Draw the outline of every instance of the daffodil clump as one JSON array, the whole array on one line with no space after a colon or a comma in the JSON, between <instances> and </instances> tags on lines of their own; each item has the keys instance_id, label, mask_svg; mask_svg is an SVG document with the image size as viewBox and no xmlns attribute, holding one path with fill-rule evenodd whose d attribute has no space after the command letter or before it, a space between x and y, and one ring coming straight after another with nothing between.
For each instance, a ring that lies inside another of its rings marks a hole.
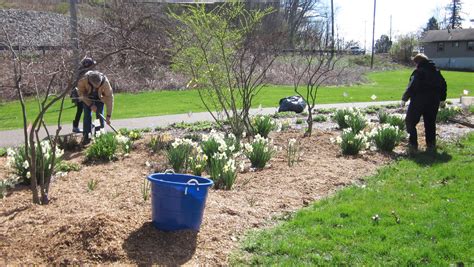
<instances>
[{"instance_id":1,"label":"daffodil clump","mask_svg":"<svg viewBox=\"0 0 474 267\"><path fill-rule=\"evenodd\" d=\"M209 175L214 182L215 188L230 190L235 182L237 176L236 163L236 158L241 155L240 149L242 145L233 134L224 135L213 130L207 135L203 135L201 145L203 152L207 157L207 169Z\"/></svg>"},{"instance_id":2,"label":"daffodil clump","mask_svg":"<svg viewBox=\"0 0 474 267\"><path fill-rule=\"evenodd\" d=\"M54 162L53 161L53 151L49 141L42 141L37 145L36 152L36 176L38 180L41 176L41 172L43 172L44 177L50 177L53 173L53 166L59 163L64 153L64 151L56 147L55 151ZM31 181L30 163L28 161L26 157L26 152L24 146L22 146L15 149L9 148L7 151L7 166L12 169L18 180L18 181L23 182L29 184Z\"/></svg>"},{"instance_id":3,"label":"daffodil clump","mask_svg":"<svg viewBox=\"0 0 474 267\"><path fill-rule=\"evenodd\" d=\"M383 124L376 127L372 129L372 130L369 134L369 138L375 145L376 149L386 152L391 152L400 142L405 136L405 133L396 126L393 126L389 124Z\"/></svg>"},{"instance_id":4,"label":"daffodil clump","mask_svg":"<svg viewBox=\"0 0 474 267\"><path fill-rule=\"evenodd\" d=\"M280 130L282 126L269 116L267 115L258 115L252 118L252 125L255 134L259 134L261 136L265 138L268 138L269 133L274 130Z\"/></svg>"},{"instance_id":5,"label":"daffodil clump","mask_svg":"<svg viewBox=\"0 0 474 267\"><path fill-rule=\"evenodd\" d=\"M393 126L398 127L398 129L403 130L405 130L405 114L400 114L396 113L388 116L387 123Z\"/></svg>"},{"instance_id":6,"label":"daffodil clump","mask_svg":"<svg viewBox=\"0 0 474 267\"><path fill-rule=\"evenodd\" d=\"M294 163L298 161L300 156L300 150L296 139L292 138L290 140L289 138L286 148L286 154L288 166L290 167L294 166Z\"/></svg>"},{"instance_id":7,"label":"daffodil clump","mask_svg":"<svg viewBox=\"0 0 474 267\"><path fill-rule=\"evenodd\" d=\"M448 106L450 107L440 109L437 114L436 122L447 122L451 119L455 117L456 115L461 113L462 111L463 110L459 107L455 106Z\"/></svg>"},{"instance_id":8,"label":"daffodil clump","mask_svg":"<svg viewBox=\"0 0 474 267\"><path fill-rule=\"evenodd\" d=\"M177 138L172 144L170 148L167 152L167 156L169 164L170 164L175 172L185 172L188 168L189 160L190 156L193 151L198 149L198 144L189 139L185 138L183 139Z\"/></svg>"},{"instance_id":9,"label":"daffodil clump","mask_svg":"<svg viewBox=\"0 0 474 267\"><path fill-rule=\"evenodd\" d=\"M355 133L355 132L348 128L349 129L344 129L341 135L334 139L332 137L331 141L339 145L343 155L356 155L362 150L369 148L370 144L367 137L364 132Z\"/></svg>"},{"instance_id":10,"label":"daffodil clump","mask_svg":"<svg viewBox=\"0 0 474 267\"><path fill-rule=\"evenodd\" d=\"M275 149L273 148L271 143L268 138L264 138L258 134L253 139L252 143L246 143L244 146L244 153L251 162L251 167L258 168L256 169L261 169L265 167L267 163L275 153Z\"/></svg>"},{"instance_id":11,"label":"daffodil clump","mask_svg":"<svg viewBox=\"0 0 474 267\"><path fill-rule=\"evenodd\" d=\"M220 189L231 190L237 176L237 173L235 159L226 155L225 153L219 152L213 155L209 160L209 164L208 167L210 176L214 183L215 188Z\"/></svg>"},{"instance_id":12,"label":"daffodil clump","mask_svg":"<svg viewBox=\"0 0 474 267\"><path fill-rule=\"evenodd\" d=\"M87 149L85 155L86 160L93 161L108 161L112 160L116 156L116 152L118 147L118 142L114 134L110 133L105 133L101 131L97 132L95 137L93 137L91 145Z\"/></svg>"},{"instance_id":13,"label":"daffodil clump","mask_svg":"<svg viewBox=\"0 0 474 267\"><path fill-rule=\"evenodd\" d=\"M332 117L335 122L337 123L339 128L342 129L351 128L356 134L358 133L365 128L368 122L364 115L361 113L359 109L353 108L349 108L347 109L340 109L336 110Z\"/></svg>"},{"instance_id":14,"label":"daffodil clump","mask_svg":"<svg viewBox=\"0 0 474 267\"><path fill-rule=\"evenodd\" d=\"M130 153L131 150L133 145L133 140L137 140L120 134L117 134L115 137L122 150L123 153L126 154Z\"/></svg>"}]
</instances>

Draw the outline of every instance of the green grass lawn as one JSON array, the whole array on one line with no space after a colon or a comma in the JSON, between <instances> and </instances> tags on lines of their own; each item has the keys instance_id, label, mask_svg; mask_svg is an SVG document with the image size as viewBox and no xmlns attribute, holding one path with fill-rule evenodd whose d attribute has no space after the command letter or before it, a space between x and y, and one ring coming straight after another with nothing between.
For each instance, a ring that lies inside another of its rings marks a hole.
<instances>
[{"instance_id":1,"label":"green grass lawn","mask_svg":"<svg viewBox=\"0 0 474 267\"><path fill-rule=\"evenodd\" d=\"M366 188L353 186L344 189L332 196L298 212L293 218L271 229L251 233L243 242L241 251L234 254L232 258L234 264L301 266L312 265L415 266L419 265L436 266L464 266L472 266L474 262L474 176L474 133L462 141L443 147L436 156L423 153L411 159L403 159L379 170L376 175L366 178ZM377 213L379 220L372 219Z\"/></svg>"},{"instance_id":2,"label":"green grass lawn","mask_svg":"<svg viewBox=\"0 0 474 267\"><path fill-rule=\"evenodd\" d=\"M122 93L115 96L115 106L113 119L141 117L183 113L205 111L196 90L188 91L164 91L146 92L135 94ZM371 95L377 95L377 101L388 100L399 100L407 84L411 70L403 69L402 70L368 73L368 79L372 82L362 85L334 87L324 87L319 90L318 103L360 102L371 101ZM448 84L448 97L459 97L463 89L467 89L474 93L474 73L464 72L443 71ZM281 98L295 94L291 86L272 86L264 87L254 102L254 106L276 107ZM0 104L0 130L22 128L21 108L18 101ZM75 108L67 98L62 122L71 122L75 113ZM52 107L45 117L46 124L56 124L59 104ZM37 102L28 99L27 103L28 119L31 121L37 111ZM344 92L348 93L348 97L343 96Z\"/></svg>"}]
</instances>

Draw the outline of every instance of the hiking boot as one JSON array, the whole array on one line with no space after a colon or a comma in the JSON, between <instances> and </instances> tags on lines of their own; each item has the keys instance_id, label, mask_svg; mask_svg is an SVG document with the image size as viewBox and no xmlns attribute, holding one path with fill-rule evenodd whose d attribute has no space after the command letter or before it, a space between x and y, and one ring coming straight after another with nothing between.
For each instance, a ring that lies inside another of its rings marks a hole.
<instances>
[{"instance_id":1,"label":"hiking boot","mask_svg":"<svg viewBox=\"0 0 474 267\"><path fill-rule=\"evenodd\" d=\"M431 154L436 153L437 153L437 149L436 145L428 145L426 149L427 154L428 153L433 153Z\"/></svg>"},{"instance_id":2,"label":"hiking boot","mask_svg":"<svg viewBox=\"0 0 474 267\"><path fill-rule=\"evenodd\" d=\"M81 142L82 147L83 146L86 146L90 143L91 139L89 138L83 138Z\"/></svg>"},{"instance_id":3,"label":"hiking boot","mask_svg":"<svg viewBox=\"0 0 474 267\"><path fill-rule=\"evenodd\" d=\"M83 130L77 127L73 127L72 132L75 133L83 133Z\"/></svg>"}]
</instances>

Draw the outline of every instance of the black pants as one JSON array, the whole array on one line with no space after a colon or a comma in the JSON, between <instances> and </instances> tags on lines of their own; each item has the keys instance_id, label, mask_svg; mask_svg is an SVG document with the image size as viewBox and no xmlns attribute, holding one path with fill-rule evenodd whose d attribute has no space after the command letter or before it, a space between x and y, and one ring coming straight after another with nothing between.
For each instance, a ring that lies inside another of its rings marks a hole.
<instances>
[{"instance_id":1,"label":"black pants","mask_svg":"<svg viewBox=\"0 0 474 267\"><path fill-rule=\"evenodd\" d=\"M439 106L439 100L433 100L429 101L425 99L424 101L417 101L412 99L408 108L405 121L406 123L406 128L409 135L409 144L414 147L418 149L417 133L416 126L419 122L422 115L423 117L425 132L425 138L427 147L434 147L436 144L436 118Z\"/></svg>"},{"instance_id":2,"label":"black pants","mask_svg":"<svg viewBox=\"0 0 474 267\"><path fill-rule=\"evenodd\" d=\"M79 125L80 119L83 112L83 106L82 102L77 102L79 103L76 103L77 110L76 111L75 119L73 121L73 127L77 128Z\"/></svg>"}]
</instances>

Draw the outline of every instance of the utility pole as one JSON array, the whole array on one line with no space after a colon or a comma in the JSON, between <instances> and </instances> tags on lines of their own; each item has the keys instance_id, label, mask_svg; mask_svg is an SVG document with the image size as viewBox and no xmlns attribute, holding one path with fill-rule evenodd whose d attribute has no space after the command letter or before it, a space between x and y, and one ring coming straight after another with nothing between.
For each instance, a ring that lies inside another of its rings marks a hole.
<instances>
[{"instance_id":1,"label":"utility pole","mask_svg":"<svg viewBox=\"0 0 474 267\"><path fill-rule=\"evenodd\" d=\"M374 54L374 46L375 30L375 25L376 9L376 0L374 0L374 4L373 21L373 26L372 43L371 60L371 69L373 68Z\"/></svg>"},{"instance_id":2,"label":"utility pole","mask_svg":"<svg viewBox=\"0 0 474 267\"><path fill-rule=\"evenodd\" d=\"M78 33L77 12L77 8L76 1L78 0L69 0L70 6L70 16L71 44L73 51L73 62L74 66L73 68L75 71L75 75L77 78L78 72L78 68L80 59L79 58L79 50Z\"/></svg>"},{"instance_id":3,"label":"utility pole","mask_svg":"<svg viewBox=\"0 0 474 267\"><path fill-rule=\"evenodd\" d=\"M390 33L389 40L391 43L392 39L392 15L390 15Z\"/></svg>"},{"instance_id":4,"label":"utility pole","mask_svg":"<svg viewBox=\"0 0 474 267\"><path fill-rule=\"evenodd\" d=\"M332 29L332 33L331 48L332 52L331 52L333 55L334 51L334 47L335 43L334 36L334 15L333 0L331 0L331 14L332 24L331 22Z\"/></svg>"},{"instance_id":5,"label":"utility pole","mask_svg":"<svg viewBox=\"0 0 474 267\"><path fill-rule=\"evenodd\" d=\"M366 45L366 37L367 31L366 33L367 26L367 22L368 21L364 20L364 52L367 50Z\"/></svg>"}]
</instances>

